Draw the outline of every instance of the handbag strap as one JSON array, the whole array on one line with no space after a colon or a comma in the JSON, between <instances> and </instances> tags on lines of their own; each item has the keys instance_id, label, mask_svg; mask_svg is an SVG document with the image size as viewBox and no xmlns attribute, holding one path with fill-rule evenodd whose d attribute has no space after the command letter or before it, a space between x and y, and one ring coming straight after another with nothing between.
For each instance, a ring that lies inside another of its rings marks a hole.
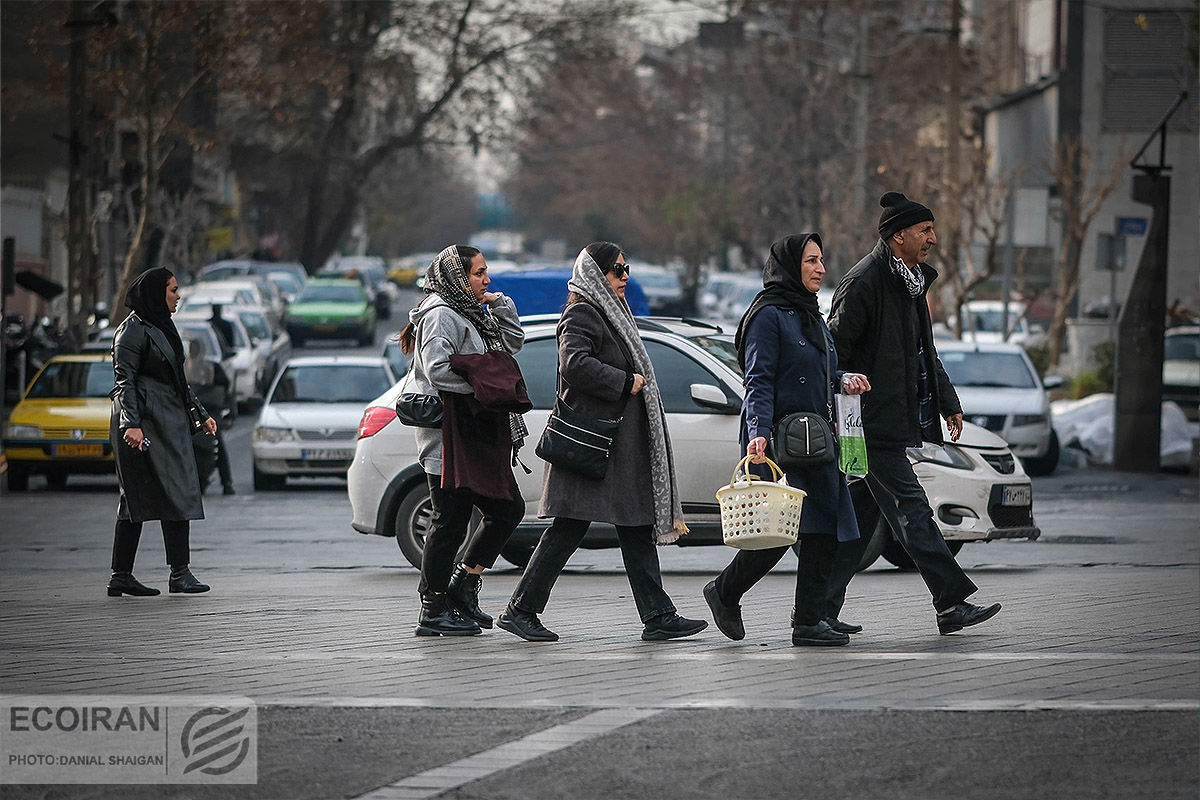
<instances>
[{"instance_id":1,"label":"handbag strap","mask_svg":"<svg viewBox=\"0 0 1200 800\"><path fill-rule=\"evenodd\" d=\"M827 400L827 417L832 425L834 422L833 399L832 383L833 385L832 364L832 359L830 351L833 346L828 337L826 337L825 359L826 361L826 379L825 383ZM821 336L825 336L824 329Z\"/></svg>"}]
</instances>

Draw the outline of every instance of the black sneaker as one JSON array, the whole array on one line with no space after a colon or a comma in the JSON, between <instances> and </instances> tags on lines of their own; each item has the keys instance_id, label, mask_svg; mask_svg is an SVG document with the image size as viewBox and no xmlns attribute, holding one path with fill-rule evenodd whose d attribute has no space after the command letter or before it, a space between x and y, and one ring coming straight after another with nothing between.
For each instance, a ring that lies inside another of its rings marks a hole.
<instances>
[{"instance_id":1,"label":"black sneaker","mask_svg":"<svg viewBox=\"0 0 1200 800\"><path fill-rule=\"evenodd\" d=\"M526 641L543 642L553 642L559 639L558 635L545 627L534 613L524 611L515 607L510 604L496 619L497 626L518 636Z\"/></svg>"},{"instance_id":2,"label":"black sneaker","mask_svg":"<svg viewBox=\"0 0 1200 800\"><path fill-rule=\"evenodd\" d=\"M645 627L640 638L645 641L660 641L691 636L704 630L708 625L707 620L696 620L684 618L673 611L653 618L645 623Z\"/></svg>"},{"instance_id":3,"label":"black sneaker","mask_svg":"<svg viewBox=\"0 0 1200 800\"><path fill-rule=\"evenodd\" d=\"M989 619L1001 610L1001 604L995 603L986 607L974 605L966 602L960 602L948 610L937 613L937 622L940 635L946 635L983 622Z\"/></svg>"},{"instance_id":4,"label":"black sneaker","mask_svg":"<svg viewBox=\"0 0 1200 800\"><path fill-rule=\"evenodd\" d=\"M835 632L825 621L821 620L815 625L797 625L793 627L792 642L793 646L839 646L848 644L850 640L849 634Z\"/></svg>"}]
</instances>

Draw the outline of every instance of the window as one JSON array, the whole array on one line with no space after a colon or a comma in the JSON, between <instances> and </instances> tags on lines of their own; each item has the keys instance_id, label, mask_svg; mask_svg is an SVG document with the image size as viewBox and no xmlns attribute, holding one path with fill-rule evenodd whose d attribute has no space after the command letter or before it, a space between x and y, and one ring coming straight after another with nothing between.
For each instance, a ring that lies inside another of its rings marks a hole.
<instances>
[{"instance_id":1,"label":"window","mask_svg":"<svg viewBox=\"0 0 1200 800\"><path fill-rule=\"evenodd\" d=\"M288 368L277 384L270 402L319 403L367 403L388 389L391 384L390 376L382 366L295 366Z\"/></svg>"},{"instance_id":2,"label":"window","mask_svg":"<svg viewBox=\"0 0 1200 800\"><path fill-rule=\"evenodd\" d=\"M114 385L114 374L111 362L55 362L48 365L28 392L28 398L63 398L86 397L102 398L108 396Z\"/></svg>"},{"instance_id":3,"label":"window","mask_svg":"<svg viewBox=\"0 0 1200 800\"><path fill-rule=\"evenodd\" d=\"M961 351L943 351L938 354L953 385L961 387L985 387L1030 389L1038 387L1039 383L1024 359L1019 354Z\"/></svg>"},{"instance_id":4,"label":"window","mask_svg":"<svg viewBox=\"0 0 1200 800\"><path fill-rule=\"evenodd\" d=\"M541 339L526 341L522 349L515 356L525 380L527 392L535 409L553 409L556 393L557 361L557 340L552 336Z\"/></svg>"},{"instance_id":5,"label":"window","mask_svg":"<svg viewBox=\"0 0 1200 800\"><path fill-rule=\"evenodd\" d=\"M721 382L713 375L696 361L674 348L658 342L645 341L645 346L653 364L664 407L668 413L708 413L693 400L690 393L690 384L699 383L721 386Z\"/></svg>"}]
</instances>

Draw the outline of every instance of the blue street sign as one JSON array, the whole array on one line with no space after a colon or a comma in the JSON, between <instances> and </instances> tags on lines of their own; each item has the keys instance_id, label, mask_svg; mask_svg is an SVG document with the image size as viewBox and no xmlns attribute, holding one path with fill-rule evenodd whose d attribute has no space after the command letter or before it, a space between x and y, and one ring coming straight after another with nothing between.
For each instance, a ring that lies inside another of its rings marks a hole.
<instances>
[{"instance_id":1,"label":"blue street sign","mask_svg":"<svg viewBox=\"0 0 1200 800\"><path fill-rule=\"evenodd\" d=\"M1120 236L1141 236L1146 234L1148 222L1146 218L1138 217L1118 217L1116 221L1116 234Z\"/></svg>"}]
</instances>

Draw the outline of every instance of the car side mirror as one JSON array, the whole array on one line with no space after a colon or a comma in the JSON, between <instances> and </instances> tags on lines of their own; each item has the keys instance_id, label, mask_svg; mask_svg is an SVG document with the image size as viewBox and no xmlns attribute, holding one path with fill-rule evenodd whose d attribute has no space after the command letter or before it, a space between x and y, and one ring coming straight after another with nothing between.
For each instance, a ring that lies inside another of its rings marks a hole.
<instances>
[{"instance_id":1,"label":"car side mirror","mask_svg":"<svg viewBox=\"0 0 1200 800\"><path fill-rule=\"evenodd\" d=\"M740 414L741 406L740 402L731 401L717 385L694 383L690 385L690 394L693 400L698 406L716 411L725 414Z\"/></svg>"},{"instance_id":2,"label":"car side mirror","mask_svg":"<svg viewBox=\"0 0 1200 800\"><path fill-rule=\"evenodd\" d=\"M1065 383L1063 376L1051 374L1043 377L1042 382L1045 389L1050 390L1056 389L1062 387Z\"/></svg>"},{"instance_id":3,"label":"car side mirror","mask_svg":"<svg viewBox=\"0 0 1200 800\"><path fill-rule=\"evenodd\" d=\"M236 356L236 351L231 349L222 349L222 360L232 358Z\"/></svg>"}]
</instances>

